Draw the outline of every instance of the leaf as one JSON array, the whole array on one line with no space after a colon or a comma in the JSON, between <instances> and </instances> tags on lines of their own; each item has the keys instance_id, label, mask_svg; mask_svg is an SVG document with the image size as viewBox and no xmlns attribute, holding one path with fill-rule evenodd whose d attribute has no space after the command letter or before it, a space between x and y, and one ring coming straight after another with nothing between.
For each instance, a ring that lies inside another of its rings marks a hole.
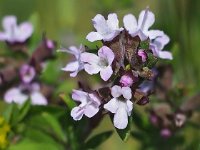
<instances>
[{"instance_id":1,"label":"leaf","mask_svg":"<svg viewBox=\"0 0 200 150\"><path fill-rule=\"evenodd\" d=\"M31 106L31 101L30 100L26 100L22 106L19 111L19 114L17 118L18 118L18 122L22 121L25 117L29 111Z\"/></svg>"},{"instance_id":2,"label":"leaf","mask_svg":"<svg viewBox=\"0 0 200 150\"><path fill-rule=\"evenodd\" d=\"M71 110L74 106L75 108L75 104L76 105L74 101L72 101L70 97L64 94L60 94L59 96L66 104L69 108Z\"/></svg>"},{"instance_id":3,"label":"leaf","mask_svg":"<svg viewBox=\"0 0 200 150\"><path fill-rule=\"evenodd\" d=\"M105 132L98 134L91 138L85 143L85 147L88 149L93 149L97 147L110 137L112 135L113 131L105 131Z\"/></svg>"},{"instance_id":4,"label":"leaf","mask_svg":"<svg viewBox=\"0 0 200 150\"><path fill-rule=\"evenodd\" d=\"M42 113L42 115L43 119L47 122L52 129L55 134L56 134L57 138L62 140L64 142L68 141L67 140L65 134L63 132L62 128L59 123L57 119L53 116L50 114L46 112Z\"/></svg>"},{"instance_id":5,"label":"leaf","mask_svg":"<svg viewBox=\"0 0 200 150\"><path fill-rule=\"evenodd\" d=\"M130 135L131 131L132 117L130 116L128 120L129 120L128 123L127 127L124 129L117 129L116 127L116 130L121 139L125 142L127 141Z\"/></svg>"},{"instance_id":6,"label":"leaf","mask_svg":"<svg viewBox=\"0 0 200 150\"><path fill-rule=\"evenodd\" d=\"M5 118L6 122L10 123L11 121L12 113L14 105L13 104L9 104L6 108L4 112L3 113L3 117Z\"/></svg>"}]
</instances>

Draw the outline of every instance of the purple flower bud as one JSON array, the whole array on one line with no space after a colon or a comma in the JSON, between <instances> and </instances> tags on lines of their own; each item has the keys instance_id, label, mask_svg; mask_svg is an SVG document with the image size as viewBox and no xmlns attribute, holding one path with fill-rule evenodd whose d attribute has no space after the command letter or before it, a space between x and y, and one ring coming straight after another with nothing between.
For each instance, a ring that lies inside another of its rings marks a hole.
<instances>
[{"instance_id":1,"label":"purple flower bud","mask_svg":"<svg viewBox=\"0 0 200 150\"><path fill-rule=\"evenodd\" d=\"M50 49L54 49L55 47L55 43L51 40L47 39L46 42L47 48Z\"/></svg>"},{"instance_id":2,"label":"purple flower bud","mask_svg":"<svg viewBox=\"0 0 200 150\"><path fill-rule=\"evenodd\" d=\"M35 69L31 66L27 64L23 65L20 69L20 74L21 80L25 83L30 83L32 81L36 74Z\"/></svg>"},{"instance_id":3,"label":"purple flower bud","mask_svg":"<svg viewBox=\"0 0 200 150\"><path fill-rule=\"evenodd\" d=\"M147 53L143 50L141 48L138 52L138 56L142 57L141 58L142 62L146 62L147 58Z\"/></svg>"},{"instance_id":4,"label":"purple flower bud","mask_svg":"<svg viewBox=\"0 0 200 150\"><path fill-rule=\"evenodd\" d=\"M157 115L153 112L151 112L150 117L150 121L153 125L157 125L159 121L159 119Z\"/></svg>"},{"instance_id":5,"label":"purple flower bud","mask_svg":"<svg viewBox=\"0 0 200 150\"><path fill-rule=\"evenodd\" d=\"M137 104L142 105L147 105L145 104L149 103L149 98L145 96L141 98L137 103Z\"/></svg>"},{"instance_id":6,"label":"purple flower bud","mask_svg":"<svg viewBox=\"0 0 200 150\"><path fill-rule=\"evenodd\" d=\"M133 78L127 74L126 74L122 76L119 82L120 82L121 85L125 87L129 87L132 86L133 82Z\"/></svg>"},{"instance_id":7,"label":"purple flower bud","mask_svg":"<svg viewBox=\"0 0 200 150\"><path fill-rule=\"evenodd\" d=\"M163 128L160 132L160 135L164 138L169 138L172 134L171 130L167 128Z\"/></svg>"}]
</instances>

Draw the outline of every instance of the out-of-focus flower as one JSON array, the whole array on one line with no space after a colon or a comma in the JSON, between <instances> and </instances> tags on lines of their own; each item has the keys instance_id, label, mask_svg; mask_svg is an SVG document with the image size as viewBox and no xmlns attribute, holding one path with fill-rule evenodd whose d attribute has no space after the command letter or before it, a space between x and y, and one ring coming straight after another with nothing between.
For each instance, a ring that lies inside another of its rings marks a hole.
<instances>
[{"instance_id":1,"label":"out-of-focus flower","mask_svg":"<svg viewBox=\"0 0 200 150\"><path fill-rule=\"evenodd\" d=\"M5 41L11 44L16 43L22 43L24 42L32 35L33 31L33 27L31 23L27 22L22 23L19 25L17 25L17 20L15 16L6 16L5 18L4 16L2 23L4 31L5 32L0 32L0 41Z\"/></svg>"},{"instance_id":2,"label":"out-of-focus flower","mask_svg":"<svg viewBox=\"0 0 200 150\"><path fill-rule=\"evenodd\" d=\"M104 105L104 108L111 112L112 113L114 113L114 126L119 129L125 129L127 127L128 123L128 116L130 116L133 108L133 104L130 100L132 96L131 89L128 87L121 87L116 85L112 87L111 92L111 93L114 98L112 98L109 102Z\"/></svg>"},{"instance_id":3,"label":"out-of-focus flower","mask_svg":"<svg viewBox=\"0 0 200 150\"><path fill-rule=\"evenodd\" d=\"M146 62L147 58L147 54L144 50L140 49L139 51L138 49L138 56L140 56L142 61L142 62Z\"/></svg>"},{"instance_id":4,"label":"out-of-focus flower","mask_svg":"<svg viewBox=\"0 0 200 150\"><path fill-rule=\"evenodd\" d=\"M153 25L155 21L155 17L153 13L147 9L142 11L141 11L139 16L138 21L137 21L135 16L131 14L125 15L123 19L124 25L125 28L132 37L139 36L142 41L146 40L147 38L154 39L159 35L163 34L163 31L157 30L149 30L149 28Z\"/></svg>"},{"instance_id":5,"label":"out-of-focus flower","mask_svg":"<svg viewBox=\"0 0 200 150\"><path fill-rule=\"evenodd\" d=\"M123 29L124 28L119 28L119 22L116 14L114 13L108 15L108 20L105 20L105 19L102 15L98 14L92 19L93 25L97 32L91 32L87 35L86 39L87 39L91 42L98 41L96 40L110 41L118 35Z\"/></svg>"},{"instance_id":6,"label":"out-of-focus flower","mask_svg":"<svg viewBox=\"0 0 200 150\"><path fill-rule=\"evenodd\" d=\"M30 98L32 104L35 105L47 105L47 100L40 91L40 87L38 83L32 83L30 84L21 84L20 86L16 87L14 87L10 89L6 92L4 96L4 100L8 103L10 103L14 102L18 104L22 104L27 100Z\"/></svg>"},{"instance_id":7,"label":"out-of-focus flower","mask_svg":"<svg viewBox=\"0 0 200 150\"><path fill-rule=\"evenodd\" d=\"M84 68L84 64L81 59L81 55L85 50L84 46L82 45L81 44L79 48L78 48L74 46L69 47L69 49L60 50L58 51L65 52L66 52L75 56L76 60L68 63L64 68L62 68L63 71L67 71L71 72L70 75L72 77L76 77L79 71L83 70Z\"/></svg>"},{"instance_id":8,"label":"out-of-focus flower","mask_svg":"<svg viewBox=\"0 0 200 150\"><path fill-rule=\"evenodd\" d=\"M84 66L86 72L91 75L96 74L100 72L100 75L103 80L106 81L110 78L113 73L112 66L111 66L115 56L114 55L113 51L109 48L106 46L104 46L100 48L98 52L98 56L94 54L90 53L86 53L86 52L81 55L81 60L86 63Z\"/></svg>"},{"instance_id":9,"label":"out-of-focus flower","mask_svg":"<svg viewBox=\"0 0 200 150\"><path fill-rule=\"evenodd\" d=\"M8 134L10 130L10 125L6 122L4 118L0 116L0 148L1 150L6 149L6 148L8 145L9 141L7 139Z\"/></svg>"},{"instance_id":10,"label":"out-of-focus flower","mask_svg":"<svg viewBox=\"0 0 200 150\"><path fill-rule=\"evenodd\" d=\"M163 128L162 130L161 128L160 135L164 138L169 138L172 134L171 130L167 128Z\"/></svg>"},{"instance_id":11,"label":"out-of-focus flower","mask_svg":"<svg viewBox=\"0 0 200 150\"><path fill-rule=\"evenodd\" d=\"M82 103L78 106L73 108L71 112L71 116L72 116L74 120L80 120L83 116L84 115L90 118L94 116L94 115L98 113L100 104L101 104L99 99L95 94L91 93L84 92L79 90L73 90L72 97L72 99L78 102L80 102Z\"/></svg>"},{"instance_id":12,"label":"out-of-focus flower","mask_svg":"<svg viewBox=\"0 0 200 150\"><path fill-rule=\"evenodd\" d=\"M163 51L164 46L169 43L170 40L168 36L164 34L160 36L158 36L153 40L150 42L150 48L152 51L154 55L154 56L164 59L168 59L172 60L173 58L171 52L167 51Z\"/></svg>"},{"instance_id":13,"label":"out-of-focus flower","mask_svg":"<svg viewBox=\"0 0 200 150\"><path fill-rule=\"evenodd\" d=\"M20 74L21 80L25 83L30 83L34 78L36 74L34 67L31 66L27 64L26 64L22 65L22 67L20 69Z\"/></svg>"},{"instance_id":14,"label":"out-of-focus flower","mask_svg":"<svg viewBox=\"0 0 200 150\"><path fill-rule=\"evenodd\" d=\"M124 75L120 78L120 81L119 81L122 86L128 87L132 86L133 82L133 78L130 76L126 74Z\"/></svg>"}]
</instances>

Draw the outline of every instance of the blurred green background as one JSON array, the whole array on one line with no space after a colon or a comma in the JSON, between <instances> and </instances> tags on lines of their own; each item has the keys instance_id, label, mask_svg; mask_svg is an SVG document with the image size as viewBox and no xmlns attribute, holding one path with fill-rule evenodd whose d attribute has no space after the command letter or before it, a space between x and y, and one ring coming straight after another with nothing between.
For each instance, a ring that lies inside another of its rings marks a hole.
<instances>
[{"instance_id":1,"label":"blurred green background","mask_svg":"<svg viewBox=\"0 0 200 150\"><path fill-rule=\"evenodd\" d=\"M171 40L170 44L165 48L172 51L174 58L172 62L175 72L175 76L176 82L182 82L192 88L194 92L199 91L200 87L200 43L200 1L196 0L120 0L50 0L0 0L0 17L2 18L6 15L16 15L20 22L31 18L32 20L37 19L37 24L35 24L35 34L39 34L46 31L48 37L57 41L59 45L67 47L71 45L78 45L81 43L88 45L92 45L84 38L93 28L91 20L98 12L106 16L109 13L114 12L118 14L121 27L122 25L122 19L125 14L132 13L136 16L138 16L139 12L149 6L151 11L155 13L156 17L156 21L153 28L163 30L170 36ZM107 149L105 148L113 149L132 149L137 147L137 143L132 139L128 141L128 144L122 142L118 136L115 133L112 137L99 147L99 149ZM102 129L113 128L108 118L104 120L96 132L100 132ZM168 61L164 62L168 64ZM108 124L108 127L104 126Z\"/></svg>"}]
</instances>

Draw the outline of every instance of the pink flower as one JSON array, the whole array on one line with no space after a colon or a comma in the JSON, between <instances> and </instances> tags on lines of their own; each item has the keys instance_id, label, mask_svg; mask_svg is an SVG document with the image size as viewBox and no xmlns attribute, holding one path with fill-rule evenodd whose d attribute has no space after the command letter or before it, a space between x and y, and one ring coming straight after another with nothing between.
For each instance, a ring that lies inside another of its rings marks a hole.
<instances>
[{"instance_id":1,"label":"pink flower","mask_svg":"<svg viewBox=\"0 0 200 150\"><path fill-rule=\"evenodd\" d=\"M22 104L27 100L30 98L32 104L35 105L47 105L47 100L40 91L40 87L39 84L35 83L31 83L33 84L23 84L17 87L14 87L10 89L6 92L4 96L4 100L8 103L10 103L14 102L18 104Z\"/></svg>"},{"instance_id":2,"label":"pink flower","mask_svg":"<svg viewBox=\"0 0 200 150\"><path fill-rule=\"evenodd\" d=\"M94 54L90 53L86 53L86 52L81 55L81 60L86 63L84 66L86 72L91 75L96 74L100 72L100 75L103 80L106 81L110 78L113 73L112 66L111 66L114 59L114 54L112 50L106 46L104 46L100 48L98 52L98 56Z\"/></svg>"},{"instance_id":3,"label":"pink flower","mask_svg":"<svg viewBox=\"0 0 200 150\"><path fill-rule=\"evenodd\" d=\"M125 28L132 37L139 36L142 41L146 40L149 36L150 39L156 39L154 38L158 36L157 35L163 34L163 31L157 30L149 30L149 28L153 25L155 21L155 17L153 13L147 9L142 11L141 11L139 16L138 21L137 21L135 16L131 14L126 15L123 19L124 25Z\"/></svg>"},{"instance_id":4,"label":"pink flower","mask_svg":"<svg viewBox=\"0 0 200 150\"><path fill-rule=\"evenodd\" d=\"M112 113L114 113L114 126L119 129L125 129L127 127L128 123L128 116L130 116L133 108L133 104L130 100L132 96L131 89L128 87L121 87L116 85L112 87L111 92L111 93L113 97L108 103L104 105L104 108L111 112Z\"/></svg>"},{"instance_id":5,"label":"pink flower","mask_svg":"<svg viewBox=\"0 0 200 150\"><path fill-rule=\"evenodd\" d=\"M154 56L164 59L168 59L172 60L173 58L171 52L166 51L162 51L165 45L169 43L170 40L168 36L164 34L163 34L159 36L158 36L152 41L151 41L150 45L150 49L152 49L152 51L154 55Z\"/></svg>"},{"instance_id":6,"label":"pink flower","mask_svg":"<svg viewBox=\"0 0 200 150\"><path fill-rule=\"evenodd\" d=\"M32 24L31 24L28 22L21 23L20 25L17 25L17 20L15 16L8 16L4 17L2 22L3 26L4 32L0 32L0 41L5 41L11 43L11 44L17 42L22 43L26 41L32 34L33 32L33 28Z\"/></svg>"},{"instance_id":7,"label":"pink flower","mask_svg":"<svg viewBox=\"0 0 200 150\"><path fill-rule=\"evenodd\" d=\"M70 54L74 55L75 59L75 61L70 62L63 68L62 69L63 71L67 71L71 72L70 75L72 77L76 77L79 71L80 71L84 69L84 65L80 58L81 58L81 55L85 50L84 46L80 45L80 47L78 48L74 46L69 47L69 49L60 50L58 50L62 52L66 52Z\"/></svg>"},{"instance_id":8,"label":"pink flower","mask_svg":"<svg viewBox=\"0 0 200 150\"><path fill-rule=\"evenodd\" d=\"M142 61L142 62L146 62L147 58L147 52L146 54L145 50L140 49L139 51L138 49L138 56L140 56Z\"/></svg>"},{"instance_id":9,"label":"pink flower","mask_svg":"<svg viewBox=\"0 0 200 150\"><path fill-rule=\"evenodd\" d=\"M27 64L24 64L20 69L20 74L21 80L25 83L30 83L34 78L36 74L34 67L31 66Z\"/></svg>"},{"instance_id":10,"label":"pink flower","mask_svg":"<svg viewBox=\"0 0 200 150\"><path fill-rule=\"evenodd\" d=\"M102 15L98 14L92 19L93 25L97 32L91 32L87 35L86 39L87 39L91 42L93 42L99 40L110 41L118 35L123 29L124 28L119 28L119 22L116 14L114 13L108 15L108 20L105 20L105 19Z\"/></svg>"},{"instance_id":11,"label":"pink flower","mask_svg":"<svg viewBox=\"0 0 200 150\"><path fill-rule=\"evenodd\" d=\"M72 97L72 99L78 102L80 102L82 103L78 106L73 108L71 112L71 116L72 116L74 120L80 120L83 116L84 115L90 118L94 116L99 110L99 107L101 103L100 102L99 98L94 94L85 92L78 90L73 90Z\"/></svg>"}]
</instances>

